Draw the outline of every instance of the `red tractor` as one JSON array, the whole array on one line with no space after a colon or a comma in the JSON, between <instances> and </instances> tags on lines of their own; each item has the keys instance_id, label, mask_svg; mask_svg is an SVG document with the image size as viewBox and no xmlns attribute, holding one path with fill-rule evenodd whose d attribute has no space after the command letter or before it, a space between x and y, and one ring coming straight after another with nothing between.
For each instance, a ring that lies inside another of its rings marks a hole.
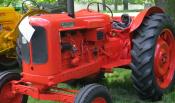
<instances>
[{"instance_id":1,"label":"red tractor","mask_svg":"<svg viewBox=\"0 0 175 103\"><path fill-rule=\"evenodd\" d=\"M99 78L99 74L110 73L117 67L123 67L130 66L132 70L132 78L134 86L140 98L153 101L160 100L165 90L171 87L174 78L175 66L175 56L174 52L175 46L174 34L175 34L171 19L166 15L162 9L155 7L142 11L139 15L134 18L127 15L122 15L121 18L112 16L89 9L93 3L89 4L88 8L74 13L74 0L67 0L68 9L68 13L56 14L46 14L30 17L30 24L35 30L30 41L25 38L26 34L21 34L19 38L19 46L22 58L22 72L21 74L11 71L2 71L0 74L0 103L27 103L27 97L30 96L37 99L44 100L58 101L65 103L112 103L110 95L106 87L98 84L89 84L78 91L62 88L58 88L57 85L64 82L86 78L94 79ZM110 11L112 10L108 7L107 7Z\"/></svg>"}]
</instances>

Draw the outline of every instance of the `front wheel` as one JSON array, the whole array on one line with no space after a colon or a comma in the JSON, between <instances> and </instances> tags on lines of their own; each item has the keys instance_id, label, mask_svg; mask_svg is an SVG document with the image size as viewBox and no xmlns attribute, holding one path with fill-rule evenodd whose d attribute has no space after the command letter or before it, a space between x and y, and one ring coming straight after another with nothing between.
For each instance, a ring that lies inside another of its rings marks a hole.
<instances>
[{"instance_id":1,"label":"front wheel","mask_svg":"<svg viewBox=\"0 0 175 103\"><path fill-rule=\"evenodd\" d=\"M12 85L11 81L15 80L19 80L20 78L20 77L19 73L10 72L4 71L6 72L1 72L0 75L0 102L5 103L27 103L28 97L28 96L16 93L13 93L12 90Z\"/></svg>"},{"instance_id":2,"label":"front wheel","mask_svg":"<svg viewBox=\"0 0 175 103\"><path fill-rule=\"evenodd\" d=\"M174 49L175 45L174 34L175 34L171 19L166 15L163 13L156 13L158 14L153 14L145 18L141 26L137 29L133 35L133 39L132 41L133 45L131 54L132 56L132 61L131 65L132 71L132 79L134 83L134 86L138 93L142 100L143 99L148 99L154 101L160 100L162 97L164 91L170 88L173 82L175 67L174 62L175 64L175 58Z\"/></svg>"},{"instance_id":3,"label":"front wheel","mask_svg":"<svg viewBox=\"0 0 175 103\"><path fill-rule=\"evenodd\" d=\"M77 96L76 95L75 102L73 103L112 103L112 101L109 93L106 87L102 86L103 85L94 84L90 84L81 89Z\"/></svg>"},{"instance_id":4,"label":"front wheel","mask_svg":"<svg viewBox=\"0 0 175 103\"><path fill-rule=\"evenodd\" d=\"M17 67L18 62L17 61L15 57L14 58L12 57L13 58L8 58L7 55L1 55L0 58L1 58L0 63L1 68L4 69L15 69L13 68ZM12 52L13 52L13 51L12 50Z\"/></svg>"}]
</instances>

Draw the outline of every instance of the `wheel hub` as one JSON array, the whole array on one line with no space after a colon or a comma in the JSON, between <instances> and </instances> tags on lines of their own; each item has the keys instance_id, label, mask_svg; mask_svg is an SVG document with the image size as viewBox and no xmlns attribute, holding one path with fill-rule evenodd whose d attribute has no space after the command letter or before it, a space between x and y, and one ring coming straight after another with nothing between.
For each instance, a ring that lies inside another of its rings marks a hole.
<instances>
[{"instance_id":1,"label":"wheel hub","mask_svg":"<svg viewBox=\"0 0 175 103\"><path fill-rule=\"evenodd\" d=\"M92 102L93 103L107 103L105 99L101 97L97 97L99 98L95 98Z\"/></svg>"},{"instance_id":2,"label":"wheel hub","mask_svg":"<svg viewBox=\"0 0 175 103\"><path fill-rule=\"evenodd\" d=\"M169 58L170 52L169 54L170 51L168 46L166 42L165 42L161 39L159 39L158 42L156 50L156 55L155 53L156 57L155 64L156 74L158 77L162 77L162 75L165 75L169 70L169 61L170 63Z\"/></svg>"},{"instance_id":3,"label":"wheel hub","mask_svg":"<svg viewBox=\"0 0 175 103\"><path fill-rule=\"evenodd\" d=\"M168 56L166 53L164 54L163 54L161 58L161 62L163 65L167 63L169 61L167 61L169 57Z\"/></svg>"},{"instance_id":4,"label":"wheel hub","mask_svg":"<svg viewBox=\"0 0 175 103\"><path fill-rule=\"evenodd\" d=\"M163 89L167 88L170 84L173 78L174 74L174 69L173 65L174 61L173 46L174 48L174 37L172 33L169 29L165 29L158 38L157 41L156 48L155 48L154 65L155 76L158 86L159 84L159 87Z\"/></svg>"}]
</instances>

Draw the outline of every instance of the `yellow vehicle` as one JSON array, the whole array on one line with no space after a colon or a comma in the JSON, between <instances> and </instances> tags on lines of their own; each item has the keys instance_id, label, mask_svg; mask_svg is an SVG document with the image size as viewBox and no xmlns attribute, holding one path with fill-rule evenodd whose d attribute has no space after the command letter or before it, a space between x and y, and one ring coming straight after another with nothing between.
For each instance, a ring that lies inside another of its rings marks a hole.
<instances>
[{"instance_id":1,"label":"yellow vehicle","mask_svg":"<svg viewBox=\"0 0 175 103\"><path fill-rule=\"evenodd\" d=\"M21 20L27 16L31 16L32 15L46 13L46 11L37 9L32 9L28 7L25 7L24 9L24 3L22 4L23 10L24 10L28 11L26 13L22 14L16 11L15 10L13 7L0 7L0 70L3 69L10 68L16 66L17 66L18 63L16 57L16 40L18 36L19 33L18 28L19 23L20 25ZM30 0L26 0L28 1Z\"/></svg>"},{"instance_id":2,"label":"yellow vehicle","mask_svg":"<svg viewBox=\"0 0 175 103\"><path fill-rule=\"evenodd\" d=\"M11 7L0 7L0 61L1 69L3 65L3 68L16 65L17 64L16 59L15 52L16 40L18 33L15 29L22 16L22 15L15 11L15 9Z\"/></svg>"}]
</instances>

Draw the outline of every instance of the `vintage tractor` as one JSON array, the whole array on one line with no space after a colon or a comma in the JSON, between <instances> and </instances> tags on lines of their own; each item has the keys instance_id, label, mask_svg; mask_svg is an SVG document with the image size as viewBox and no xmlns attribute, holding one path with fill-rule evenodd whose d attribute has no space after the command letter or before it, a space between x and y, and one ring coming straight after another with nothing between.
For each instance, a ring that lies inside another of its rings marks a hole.
<instances>
[{"instance_id":1,"label":"vintage tractor","mask_svg":"<svg viewBox=\"0 0 175 103\"><path fill-rule=\"evenodd\" d=\"M175 46L174 35L175 34L171 19L165 14L163 10L157 7L153 7L142 11L139 15L134 18L132 18L127 15L122 15L121 18L111 16L89 9L92 3L87 8L74 13L74 0L67 0L68 13L58 14L49 14L33 16L28 19L29 23L35 30L34 34L27 35L27 32L21 31L19 38L19 45L22 58L22 63L23 69L21 74L11 71L4 71L0 73L0 103L27 103L27 97L30 96L37 99L55 101L66 103L112 103L111 97L106 87L98 84L90 84L79 90L72 90L64 88L59 88L57 85L64 82L85 78L94 78L102 73L111 73L115 67L121 67L130 66L132 70L132 78L134 86L140 98L153 101L160 100L164 92L172 85L174 76L175 58L174 50ZM26 38L30 36L32 38Z\"/></svg>"},{"instance_id":2,"label":"vintage tractor","mask_svg":"<svg viewBox=\"0 0 175 103\"><path fill-rule=\"evenodd\" d=\"M10 69L12 67L17 66L16 51L16 41L19 33L18 28L19 23L27 16L29 16L42 13L47 13L43 10L37 9L33 10L32 8L28 7L26 7L26 1L34 2L31 0L25 0L22 4L23 14L20 13L14 10L16 9L12 7L0 7L0 66L1 66L0 70L5 69ZM32 6L39 7L35 2L32 4L36 4ZM11 0L14 1L15 3L15 0Z\"/></svg>"}]
</instances>

